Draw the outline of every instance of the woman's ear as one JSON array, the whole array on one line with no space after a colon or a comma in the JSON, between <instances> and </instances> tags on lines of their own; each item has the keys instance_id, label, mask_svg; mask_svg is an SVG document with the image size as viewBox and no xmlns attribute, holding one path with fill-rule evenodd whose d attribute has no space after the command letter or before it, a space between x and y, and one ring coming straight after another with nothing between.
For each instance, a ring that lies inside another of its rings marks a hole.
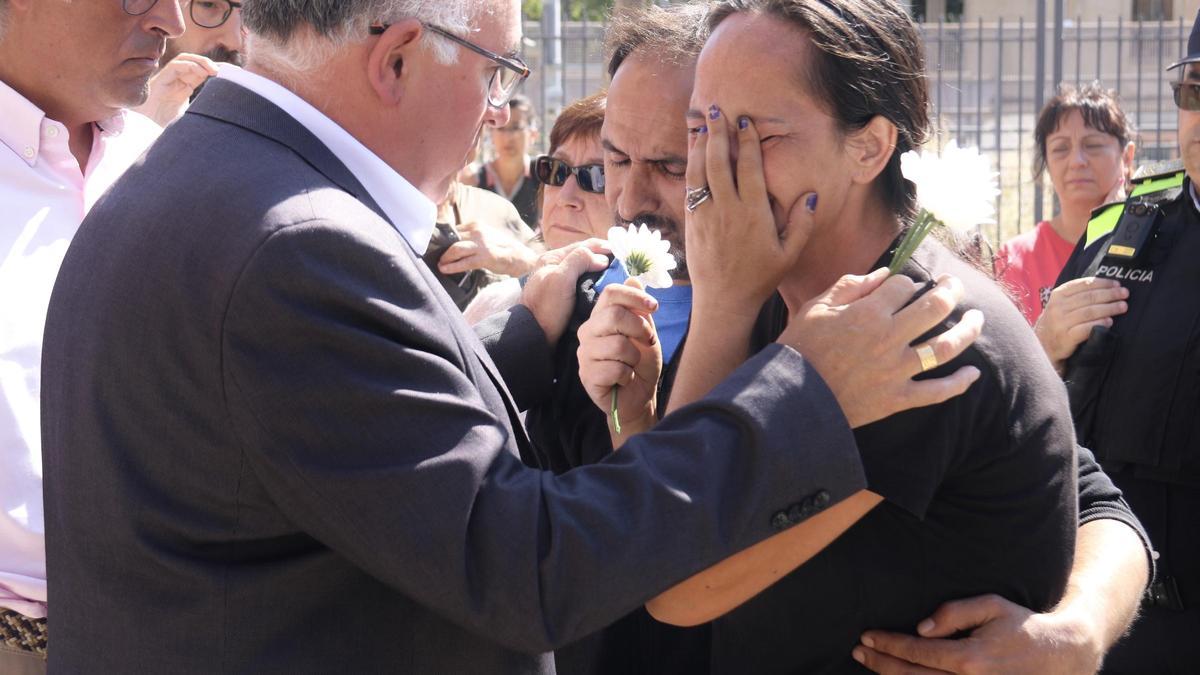
<instances>
[{"instance_id":1,"label":"woman's ear","mask_svg":"<svg viewBox=\"0 0 1200 675\"><path fill-rule=\"evenodd\" d=\"M1134 161L1136 150L1136 146L1134 142L1130 141L1126 145L1122 154L1123 175L1127 184L1131 179L1134 171Z\"/></svg>"},{"instance_id":2,"label":"woman's ear","mask_svg":"<svg viewBox=\"0 0 1200 675\"><path fill-rule=\"evenodd\" d=\"M885 169L895 151L898 137L898 132L894 123L880 115L876 115L862 128L853 132L847 137L846 148L849 158L855 168L853 178L856 183L869 184Z\"/></svg>"},{"instance_id":3,"label":"woman's ear","mask_svg":"<svg viewBox=\"0 0 1200 675\"><path fill-rule=\"evenodd\" d=\"M414 73L415 67L420 61L417 57L424 28L420 22L414 19L408 19L391 25L379 36L369 50L367 60L368 78L373 90L386 104L398 104Z\"/></svg>"}]
</instances>

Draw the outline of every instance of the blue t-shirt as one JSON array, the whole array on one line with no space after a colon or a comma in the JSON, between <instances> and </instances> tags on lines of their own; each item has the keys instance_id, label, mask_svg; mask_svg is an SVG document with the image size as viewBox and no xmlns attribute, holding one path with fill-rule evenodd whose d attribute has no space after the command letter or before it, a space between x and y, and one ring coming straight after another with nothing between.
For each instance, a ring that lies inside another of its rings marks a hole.
<instances>
[{"instance_id":1,"label":"blue t-shirt","mask_svg":"<svg viewBox=\"0 0 1200 675\"><path fill-rule=\"evenodd\" d=\"M664 365L670 362L675 352L678 348L688 327L692 298L692 286L687 285L674 285L668 288L647 288L646 291L659 302L659 309L652 315L662 350ZM615 260L596 283L595 289L599 294L607 285L624 283L628 277L619 261Z\"/></svg>"}]
</instances>

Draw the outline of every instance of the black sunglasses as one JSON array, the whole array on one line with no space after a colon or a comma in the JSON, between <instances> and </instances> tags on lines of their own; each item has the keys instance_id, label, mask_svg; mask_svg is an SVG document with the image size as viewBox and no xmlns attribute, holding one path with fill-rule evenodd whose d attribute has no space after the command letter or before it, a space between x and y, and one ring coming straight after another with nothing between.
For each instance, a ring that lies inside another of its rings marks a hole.
<instances>
[{"instance_id":1,"label":"black sunglasses","mask_svg":"<svg viewBox=\"0 0 1200 675\"><path fill-rule=\"evenodd\" d=\"M492 61L500 66L492 75L488 88L488 103L495 108L501 108L510 101L520 83L530 76L531 70L520 58L502 56L434 25L422 24L430 31L454 42ZM392 24L371 25L368 29L369 35L382 35Z\"/></svg>"},{"instance_id":2,"label":"black sunglasses","mask_svg":"<svg viewBox=\"0 0 1200 675\"><path fill-rule=\"evenodd\" d=\"M598 194L604 194L605 180L604 168L602 164L591 164L574 167L561 160L544 155L533 160L531 166L531 173L541 184L557 187L563 186L571 175L575 176L580 189L586 192Z\"/></svg>"},{"instance_id":3,"label":"black sunglasses","mask_svg":"<svg viewBox=\"0 0 1200 675\"><path fill-rule=\"evenodd\" d=\"M1173 93L1175 105L1182 110L1191 111L1200 111L1200 83L1184 82L1172 82L1171 86Z\"/></svg>"},{"instance_id":4,"label":"black sunglasses","mask_svg":"<svg viewBox=\"0 0 1200 675\"><path fill-rule=\"evenodd\" d=\"M217 28L221 26L229 19L234 9L241 8L242 3L234 0L190 0L189 5L189 13L194 23L205 28ZM147 13L156 5L158 0L122 0L122 6L125 12L132 16L139 16Z\"/></svg>"}]
</instances>

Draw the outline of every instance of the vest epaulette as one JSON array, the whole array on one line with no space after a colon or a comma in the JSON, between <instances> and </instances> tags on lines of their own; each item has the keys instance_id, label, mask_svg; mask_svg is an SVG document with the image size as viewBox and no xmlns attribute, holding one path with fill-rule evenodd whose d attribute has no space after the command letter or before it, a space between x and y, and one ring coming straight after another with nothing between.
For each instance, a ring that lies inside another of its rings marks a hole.
<instances>
[{"instance_id":1,"label":"vest epaulette","mask_svg":"<svg viewBox=\"0 0 1200 675\"><path fill-rule=\"evenodd\" d=\"M1181 193L1186 175L1186 171L1181 170L1144 177L1136 180L1130 195L1126 201L1102 205L1093 211L1088 224L1084 249L1088 248L1100 239L1114 230L1119 222L1126 204L1134 200L1159 204L1173 200Z\"/></svg>"}]
</instances>

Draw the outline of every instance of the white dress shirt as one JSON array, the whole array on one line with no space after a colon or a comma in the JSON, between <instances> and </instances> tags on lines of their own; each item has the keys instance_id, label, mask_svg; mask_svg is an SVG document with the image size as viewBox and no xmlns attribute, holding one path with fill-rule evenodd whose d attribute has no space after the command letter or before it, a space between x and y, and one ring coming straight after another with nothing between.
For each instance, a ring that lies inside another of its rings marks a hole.
<instances>
[{"instance_id":1,"label":"white dress shirt","mask_svg":"<svg viewBox=\"0 0 1200 675\"><path fill-rule=\"evenodd\" d=\"M329 149L346 167L362 185L417 254L423 256L435 228L436 205L404 178L342 127L291 91L271 80L231 64L220 64L218 76L248 89L274 104L299 122Z\"/></svg>"},{"instance_id":2,"label":"white dress shirt","mask_svg":"<svg viewBox=\"0 0 1200 675\"><path fill-rule=\"evenodd\" d=\"M139 157L162 130L151 121L137 114L120 114L95 125L93 145L87 167L83 171L69 149L68 129L47 117L39 108L6 84L0 81L0 606L37 618L46 616L46 596L40 419L40 363L43 329L52 287L64 255L85 214L109 186Z\"/></svg>"}]
</instances>

